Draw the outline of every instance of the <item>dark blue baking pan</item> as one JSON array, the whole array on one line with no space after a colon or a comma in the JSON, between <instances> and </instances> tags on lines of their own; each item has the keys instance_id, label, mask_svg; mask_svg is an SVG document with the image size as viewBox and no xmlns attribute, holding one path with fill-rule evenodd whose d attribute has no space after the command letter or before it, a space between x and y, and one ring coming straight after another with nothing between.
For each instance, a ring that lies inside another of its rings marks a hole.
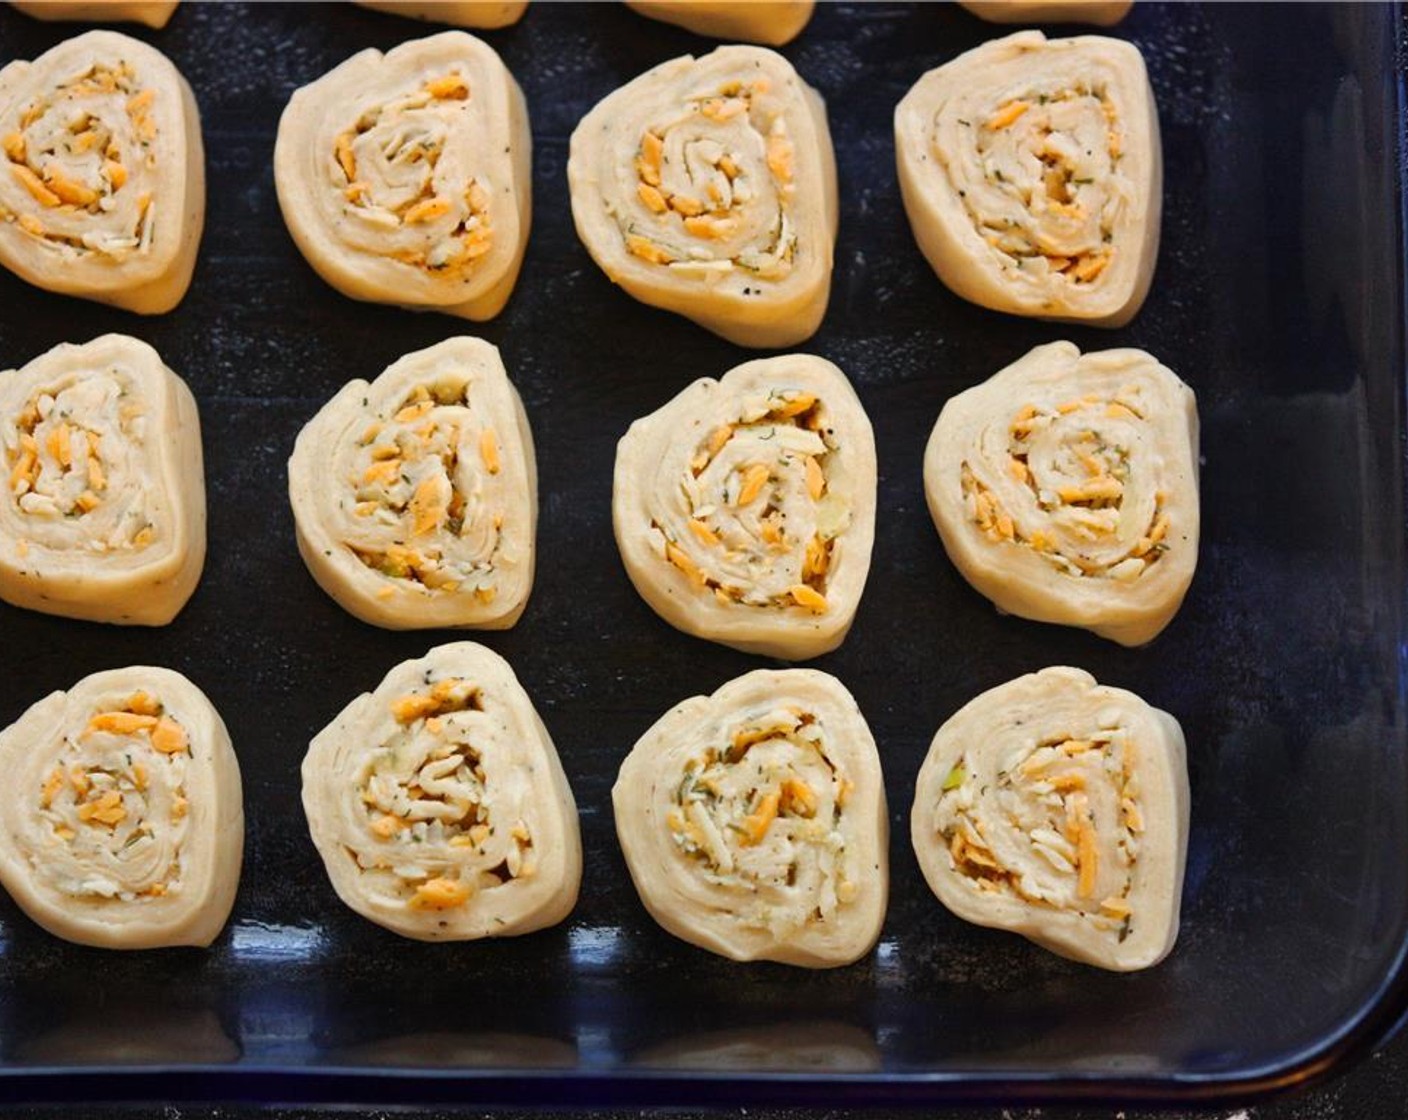
<instances>
[{"instance_id":1,"label":"dark blue baking pan","mask_svg":"<svg viewBox=\"0 0 1408 1120\"><path fill-rule=\"evenodd\" d=\"M108 954L55 941L0 898L0 1102L84 1100L860 1105L985 1100L1246 1101L1342 1069L1384 1036L1405 1006L1408 876L1405 668L1403 20L1397 6L1141 4L1113 33L1140 45L1160 104L1166 172L1163 248L1149 301L1130 326L1110 333L1004 317L958 301L932 275L911 238L895 181L890 113L919 74L1002 30L949 5L824 5L786 54L827 99L841 169L842 221L831 307L810 349L847 370L875 422L881 472L878 534L870 585L846 645L818 663L854 690L882 748L892 820L892 900L880 947L859 965L825 973L730 963L671 939L640 907L614 839L608 792L623 754L665 708L763 662L674 632L638 598L622 571L609 530L611 464L618 436L696 377L719 374L750 355L612 288L574 238L566 195L567 136L597 98L654 63L710 44L616 5L535 4L519 26L487 35L526 87L534 128L534 231L517 294L487 326L351 302L317 280L281 225L270 167L275 126L288 94L354 52L424 34L417 24L343 5L184 4L163 32L135 31L167 52L193 83L202 111L209 165L209 219L191 294L175 312L152 320L44 293L0 274L0 366L114 329L148 340L191 384L202 408L211 517L209 567L189 608L165 630L119 630L0 608L0 726L47 692L101 668L150 661L185 671L225 713L243 769L249 838L242 885L228 929L209 950ZM581 808L587 870L580 905L562 926L513 941L455 945L412 944L362 921L336 900L303 825L297 768L309 740L352 696L447 634L383 632L353 621L315 587L296 556L284 468L298 429L347 378L373 376L398 355L467 330L497 343L525 399L538 444L542 491L539 583L518 627L482 639L512 662L550 727ZM913 780L935 728L975 693L1026 671L1064 662L1175 712L1187 732L1194 806L1181 939L1167 962L1141 975L1107 975L951 917L927 891L905 836ZM1085 633L998 616L948 565L924 507L919 469L925 438L943 402L1040 342L1148 348L1197 390L1203 426L1203 552L1190 596L1173 625L1148 649L1126 650ZM0 10L0 61L36 55L73 31Z\"/></svg>"}]
</instances>

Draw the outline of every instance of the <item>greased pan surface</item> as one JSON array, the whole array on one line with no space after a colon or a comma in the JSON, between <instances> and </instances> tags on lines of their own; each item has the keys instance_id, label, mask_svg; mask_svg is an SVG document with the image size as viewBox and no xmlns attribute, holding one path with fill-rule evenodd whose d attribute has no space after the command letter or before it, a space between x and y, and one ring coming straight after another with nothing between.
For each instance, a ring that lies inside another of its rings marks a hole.
<instances>
[{"instance_id":1,"label":"greased pan surface","mask_svg":"<svg viewBox=\"0 0 1408 1120\"><path fill-rule=\"evenodd\" d=\"M842 214L833 297L813 351L846 369L875 423L881 480L874 567L853 631L839 651L815 662L854 691L879 743L893 818L891 905L878 951L854 967L824 973L730 963L676 941L653 924L633 892L613 832L608 790L629 747L668 706L768 662L676 633L633 592L612 542L609 507L614 444L635 417L751 356L678 317L636 304L601 276L573 234L564 175L569 131L597 99L655 63L711 44L616 5L539 4L511 29L487 34L527 92L534 132L534 229L519 287L501 317L483 326L349 301L321 282L298 254L279 217L270 167L276 122L290 93L353 53L429 33L426 26L342 5L184 4L164 31L128 30L164 50L191 81L202 109L209 174L208 223L191 293L174 313L149 319L41 292L0 274L0 359L12 368L55 345L119 329L150 342L192 386L203 414L210 520L207 572L188 609L165 630L122 630L0 608L0 726L45 694L98 669L146 661L178 668L210 695L229 725L244 777L248 837L243 879L229 927L210 950L113 955L57 942L0 899L0 1100L112 1097L490 1102L885 1102L973 1097L1190 1097L1260 1089L1346 1061L1398 1008L1408 916L1408 780L1404 759L1403 276L1396 7L1141 4L1114 32L1144 50L1161 112L1166 172L1163 249L1150 299L1130 326L1113 332L1047 325L979 310L943 290L912 241L895 180L890 113L922 72L1005 30L947 5L825 5L785 53L827 100L840 168ZM415 945L361 920L337 901L308 838L299 802L299 765L309 740L353 696L448 634L384 632L358 623L315 587L297 557L284 466L298 429L346 379L374 376L399 355L465 331L498 344L533 423L541 480L538 584L517 628L480 638L511 662L554 737L582 813L586 874L580 904L562 926L513 941ZM1188 738L1194 808L1181 939L1165 964L1139 975L1109 976L951 917L928 892L905 838L914 778L936 727L978 691L1047 664L1074 664L1177 715ZM925 509L919 473L925 440L943 402L1038 344L1064 336L1087 350L1125 344L1150 350L1197 390L1203 423L1203 546L1199 570L1181 614L1150 648L1128 651L1086 633L1001 617L948 564ZM29 20L0 9L0 62L35 56L77 29Z\"/></svg>"}]
</instances>

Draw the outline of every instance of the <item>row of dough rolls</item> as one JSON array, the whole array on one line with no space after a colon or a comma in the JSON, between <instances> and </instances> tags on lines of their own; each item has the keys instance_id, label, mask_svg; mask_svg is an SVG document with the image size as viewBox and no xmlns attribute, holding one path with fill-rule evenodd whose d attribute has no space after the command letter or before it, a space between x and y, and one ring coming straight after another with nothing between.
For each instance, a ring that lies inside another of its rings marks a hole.
<instances>
[{"instance_id":1,"label":"row of dough rolls","mask_svg":"<svg viewBox=\"0 0 1408 1120\"><path fill-rule=\"evenodd\" d=\"M926 497L944 547L963 576L1004 611L1042 621L1082 626L1128 646L1149 642L1176 614L1196 570L1199 530L1197 409L1193 391L1147 353L1131 349L1085 354L1064 341L1041 347L944 405L923 460ZM787 355L745 363L718 380L703 379L631 426L617 448L612 523L626 571L640 594L665 620L687 633L753 652L801 661L835 649L848 632L866 582L875 528L876 451L870 422L841 370L818 356ZM527 605L536 561L537 471L528 417L493 345L461 336L407 355L374 380L349 382L303 428L288 466L299 551L318 584L356 618L389 628L511 627ZM65 344L0 378L0 440L9 486L0 507L0 599L26 608L91 620L152 625L168 623L191 596L204 563L205 514L199 421L191 392L150 347L126 336L108 335L81 346Z\"/></svg>"},{"instance_id":2,"label":"row of dough rolls","mask_svg":"<svg viewBox=\"0 0 1408 1120\"><path fill-rule=\"evenodd\" d=\"M358 696L312 741L303 764L303 801L311 835L338 896L357 913L402 935L423 940L457 940L520 934L559 922L575 905L583 863L573 795L546 729L507 662L483 646L460 641L396 666L373 692ZM209 944L225 925L235 897L243 853L243 814L239 767L224 723L205 695L185 677L165 668L134 666L96 673L38 702L0 734L0 763L11 777L11 794L0 800L0 884L38 925L67 940L114 950Z\"/></svg>"},{"instance_id":3,"label":"row of dough rolls","mask_svg":"<svg viewBox=\"0 0 1408 1120\"><path fill-rule=\"evenodd\" d=\"M932 432L922 464L926 498L945 550L963 576L1003 611L1033 620L1084 627L1123 645L1145 645L1167 627L1186 595L1196 569L1200 523L1197 408L1193 391L1151 355L1131 348L1083 354L1071 343L1058 342L1036 348L985 382L948 400ZM788 355L745 363L717 380L701 379L631 428L618 446L613 491L613 526L623 562L635 588L661 617L684 632L749 652L796 660L813 658L838 647L852 623L867 577L875 531L876 463L871 423L841 370L814 355Z\"/></svg>"},{"instance_id":4,"label":"row of dough rolls","mask_svg":"<svg viewBox=\"0 0 1408 1120\"><path fill-rule=\"evenodd\" d=\"M788 355L746 363L721 378L697 381L656 412L634 423L617 447L612 520L626 571L643 598L667 621L685 632L754 652L795 659L815 657L840 645L853 620L867 576L875 522L876 458L870 422L842 370L813 355ZM349 382L301 431L289 464L289 489L301 555L317 583L350 613L371 624L398 629L437 627L505 628L514 624L524 610L533 582L537 503L536 466L527 415L494 346L462 336L405 356L374 380Z\"/></svg>"},{"instance_id":5,"label":"row of dough rolls","mask_svg":"<svg viewBox=\"0 0 1408 1120\"><path fill-rule=\"evenodd\" d=\"M676 937L734 960L769 960L817 969L848 965L870 952L879 936L888 894L888 820L879 754L863 715L841 681L820 671L758 670L675 706L641 737L622 764L613 793L617 832L635 887L655 921ZM1184 739L1177 721L1127 691L1101 686L1082 670L1056 666L1009 682L975 698L939 728L916 782L910 836L926 880L941 903L964 920L1021 934L1058 954L1116 972L1152 967L1167 954L1175 941L1189 821Z\"/></svg>"},{"instance_id":6,"label":"row of dough rolls","mask_svg":"<svg viewBox=\"0 0 1408 1120\"><path fill-rule=\"evenodd\" d=\"M235 897L243 853L243 813L239 766L224 724L206 696L183 675L162 667L137 666L96 673L37 702L0 735L0 764L9 786L0 803L0 884L34 921L55 935L81 944L117 949L209 944L225 925Z\"/></svg>"},{"instance_id":7,"label":"row of dough rolls","mask_svg":"<svg viewBox=\"0 0 1408 1120\"><path fill-rule=\"evenodd\" d=\"M1142 56L1130 43L1094 36L1052 40L1026 30L974 49L921 77L895 110L896 151L903 198L919 245L943 282L962 297L1004 312L1115 327L1134 317L1152 282L1160 231L1162 164L1157 113ZM839 211L835 161L824 102L781 55L761 47L725 46L703 57L683 56L658 65L599 101L573 131L567 173L578 238L607 277L643 303L681 314L738 345L760 347L792 346L816 333L828 304ZM513 286L528 230L528 133L521 93L490 47L454 33L403 45L386 56L367 51L296 94L281 123L276 181L289 229L315 270L348 295L484 318L497 314ZM407 114L492 128L521 166L504 168L497 138L440 170L438 141L406 129ZM481 57L475 78L462 87L447 60L471 48ZM354 132L329 107L350 103L358 110ZM372 153L392 167L365 177L361 160ZM510 88L509 109L474 91ZM514 228L479 204L519 210ZM468 189L462 169L478 160ZM378 138L391 128L399 144Z\"/></svg>"},{"instance_id":8,"label":"row of dough rolls","mask_svg":"<svg viewBox=\"0 0 1408 1120\"><path fill-rule=\"evenodd\" d=\"M1199 530L1197 409L1193 391L1149 354L1128 348L1082 355L1070 342L1043 345L944 406L925 451L923 483L945 551L965 578L1006 613L1084 628L1127 645L1148 643L1173 619L1196 571ZM618 446L613 482L612 523L625 570L639 593L663 619L686 633L755 653L803 661L837 648L849 630L866 583L875 532L877 466L872 426L842 370L817 356L792 354L745 363L716 380L703 378L630 427ZM374 380L350 381L304 426L288 464L298 549L317 584L358 619L387 628L512 627L524 610L534 581L538 473L527 415L494 346L459 336L401 358ZM177 614L195 589L205 558L205 513L199 420L190 390L147 344L110 334L80 346L64 344L0 378L0 439L8 486L0 506L0 599L28 609L98 621L162 626Z\"/></svg>"},{"instance_id":9,"label":"row of dough rolls","mask_svg":"<svg viewBox=\"0 0 1408 1120\"><path fill-rule=\"evenodd\" d=\"M884 919L888 890L888 818L878 750L855 700L836 678L816 670L758 670L675 706L641 737L624 761L612 794L619 840L641 901L666 931L725 957L825 968L850 964L872 950ZM941 727L917 777L910 836L927 882L942 903L965 920L1022 934L1053 951L1102 968L1125 971L1157 964L1175 941L1189 822L1183 733L1173 717L1078 670L1058 666L1011 681L972 700ZM373 691L354 698L312 742L302 765L303 803L311 836L338 897L356 913L403 936L423 940L465 940L527 933L560 922L576 904L583 857L575 801L547 730L507 662L481 645L458 641L394 667ZM0 735L0 762L12 776L13 795L0 802L0 885L45 930L77 943L120 949L209 944L228 920L239 878L244 828L239 769L224 723L200 689L171 669L135 666L94 674L36 703Z\"/></svg>"},{"instance_id":10,"label":"row of dough rolls","mask_svg":"<svg viewBox=\"0 0 1408 1120\"><path fill-rule=\"evenodd\" d=\"M916 238L940 278L963 298L1006 312L1117 327L1135 315L1151 283L1158 248L1162 167L1156 109L1142 58L1131 44L1095 36L1056 40L1025 31L989 42L922 76L895 110L895 133L900 185ZM839 210L835 162L824 103L781 55L762 47L724 46L701 58L686 56L662 63L601 100L574 129L567 170L578 237L606 276L642 302L679 313L741 346L784 348L816 333L828 304ZM531 224L531 132L522 90L491 46L462 31L402 43L389 52L363 51L295 93L281 116L274 156L276 191L291 237L317 274L348 297L484 320L501 312L518 279ZM153 314L174 308L189 287L204 214L204 166L198 114L190 88L163 54L126 36L99 30L64 42L32 63L15 61L0 71L0 135L10 176L0 176L0 263L40 287Z\"/></svg>"},{"instance_id":11,"label":"row of dough rolls","mask_svg":"<svg viewBox=\"0 0 1408 1120\"><path fill-rule=\"evenodd\" d=\"M1025 31L981 46L924 75L895 109L898 179L917 242L942 281L960 296L1001 312L1118 327L1136 314L1152 282L1160 231L1162 164L1157 111L1141 54L1127 42L1094 36L1049 40L1039 31ZM807 339L818 329L828 303L838 210L834 157L824 103L781 56L761 48L731 46L661 64L603 99L573 131L569 175L574 219L580 239L606 276L642 302L679 313L739 345L782 347Z\"/></svg>"}]
</instances>

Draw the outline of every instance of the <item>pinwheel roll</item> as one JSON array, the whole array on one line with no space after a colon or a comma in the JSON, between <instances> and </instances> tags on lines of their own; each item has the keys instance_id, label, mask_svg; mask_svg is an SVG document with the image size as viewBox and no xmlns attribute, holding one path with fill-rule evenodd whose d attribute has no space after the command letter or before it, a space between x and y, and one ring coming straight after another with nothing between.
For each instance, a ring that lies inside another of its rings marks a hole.
<instances>
[{"instance_id":1,"label":"pinwheel roll","mask_svg":"<svg viewBox=\"0 0 1408 1120\"><path fill-rule=\"evenodd\" d=\"M850 692L833 676L814 670L756 670L726 684L709 697L696 696L676 706L645 733L623 763L613 793L616 828L634 884L652 918L676 937L734 960L769 960L818 969L849 964L869 952L879 935L888 895L888 824L880 763L873 737Z\"/></svg>"},{"instance_id":2,"label":"pinwheel roll","mask_svg":"<svg viewBox=\"0 0 1408 1120\"><path fill-rule=\"evenodd\" d=\"M969 582L1001 610L1030 619L1082 627L1127 646L1150 642L1175 615L1194 575L1199 540L1198 421L1194 392L1148 353L1127 348L1083 355L1068 341L1039 346L985 382L948 400L925 449L924 480L928 505L948 555Z\"/></svg>"},{"instance_id":3,"label":"pinwheel roll","mask_svg":"<svg viewBox=\"0 0 1408 1120\"><path fill-rule=\"evenodd\" d=\"M809 338L820 324L828 300L838 214L835 163L823 102L780 54L758 47L724 46L697 60L689 55L663 63L607 96L583 119L572 135L568 171L574 221L584 246L609 278L642 302L678 313L744 347L783 347Z\"/></svg>"},{"instance_id":4,"label":"pinwheel roll","mask_svg":"<svg viewBox=\"0 0 1408 1120\"><path fill-rule=\"evenodd\" d=\"M959 0L961 6L974 15L988 22L1028 25L1038 23L1074 22L1103 26L1111 26L1121 21L1133 7L1133 0Z\"/></svg>"},{"instance_id":5,"label":"pinwheel roll","mask_svg":"<svg viewBox=\"0 0 1408 1120\"><path fill-rule=\"evenodd\" d=\"M134 22L158 29L165 26L178 6L178 0L11 0L11 6L29 16L44 21Z\"/></svg>"},{"instance_id":6,"label":"pinwheel roll","mask_svg":"<svg viewBox=\"0 0 1408 1120\"><path fill-rule=\"evenodd\" d=\"M312 742L302 767L304 807L312 837L339 898L358 914L403 936L420 940L462 940L527 933L560 922L576 903L582 864L576 805L549 735L509 665L491 650L468 641L434 647L425 657L398 664L372 693L357 697Z\"/></svg>"},{"instance_id":7,"label":"pinwheel roll","mask_svg":"<svg viewBox=\"0 0 1408 1120\"><path fill-rule=\"evenodd\" d=\"M1086 671L1056 666L1009 682L975 697L940 728L919 773L911 821L913 844L927 882L944 905L966 921L1016 932L1063 956L1118 972L1147 968L1164 958L1176 940L1188 832L1189 798L1184 739L1177 720L1126 691L1097 684Z\"/></svg>"},{"instance_id":8,"label":"pinwheel roll","mask_svg":"<svg viewBox=\"0 0 1408 1120\"><path fill-rule=\"evenodd\" d=\"M644 16L676 25L698 34L720 39L780 46L794 39L810 20L814 7L814 0L626 0L627 6Z\"/></svg>"},{"instance_id":9,"label":"pinwheel roll","mask_svg":"<svg viewBox=\"0 0 1408 1120\"><path fill-rule=\"evenodd\" d=\"M534 450L526 415L494 345L460 336L402 357L373 382L351 381L302 429L289 462L289 485L300 553L317 583L347 611L365 622L393 629L440 627L508 628L515 623L526 605L534 575L537 490Z\"/></svg>"},{"instance_id":10,"label":"pinwheel roll","mask_svg":"<svg viewBox=\"0 0 1408 1120\"><path fill-rule=\"evenodd\" d=\"M205 504L199 420L191 391L150 346L128 336L109 334L84 345L61 344L17 371L0 372L0 450L6 488L0 499L0 598L13 605L68 617L123 624L164 625L178 613L195 589L205 558Z\"/></svg>"},{"instance_id":11,"label":"pinwheel roll","mask_svg":"<svg viewBox=\"0 0 1408 1120\"><path fill-rule=\"evenodd\" d=\"M223 928L234 901L242 861L243 815L239 768L224 723L204 694L181 674L162 668L137 666L94 674L34 705L0 735L0 766L7 776L6 794L0 801L0 883L30 917L54 935L82 944L118 949L209 944Z\"/></svg>"},{"instance_id":12,"label":"pinwheel roll","mask_svg":"<svg viewBox=\"0 0 1408 1120\"><path fill-rule=\"evenodd\" d=\"M618 445L613 491L613 526L623 561L636 589L662 618L682 631L749 652L801 661L837 648L850 628L867 578L874 533L877 475L874 441L869 420L840 368L810 355L788 355L744 363L719 380L699 379L658 411L634 423Z\"/></svg>"},{"instance_id":13,"label":"pinwheel roll","mask_svg":"<svg viewBox=\"0 0 1408 1120\"><path fill-rule=\"evenodd\" d=\"M61 43L33 62L13 61L0 74L0 264L40 288L111 304L142 314L162 314L178 304L189 286L204 220L204 161L198 112L190 87L165 56L138 40L110 31L91 31Z\"/></svg>"},{"instance_id":14,"label":"pinwheel roll","mask_svg":"<svg viewBox=\"0 0 1408 1120\"><path fill-rule=\"evenodd\" d=\"M1112 327L1123 325L1138 311L1148 291L1157 257L1162 196L1162 161L1157 114L1141 54L1132 44L1097 36L1049 40L1038 31L1024 31L984 44L925 74L898 105L895 116L898 169L905 207L920 248L942 281L959 296L998 311Z\"/></svg>"},{"instance_id":15,"label":"pinwheel roll","mask_svg":"<svg viewBox=\"0 0 1408 1120\"><path fill-rule=\"evenodd\" d=\"M304 257L326 282L351 298L484 320L494 317L509 299L521 266L531 218L531 142L526 105L519 87L492 47L465 32L452 31L401 44L386 54L369 48L294 93L280 120L275 149L275 183L284 220Z\"/></svg>"},{"instance_id":16,"label":"pinwheel roll","mask_svg":"<svg viewBox=\"0 0 1408 1120\"><path fill-rule=\"evenodd\" d=\"M528 0L356 0L360 7L416 19L443 23L461 27L490 30L508 26L520 20L528 6Z\"/></svg>"}]
</instances>

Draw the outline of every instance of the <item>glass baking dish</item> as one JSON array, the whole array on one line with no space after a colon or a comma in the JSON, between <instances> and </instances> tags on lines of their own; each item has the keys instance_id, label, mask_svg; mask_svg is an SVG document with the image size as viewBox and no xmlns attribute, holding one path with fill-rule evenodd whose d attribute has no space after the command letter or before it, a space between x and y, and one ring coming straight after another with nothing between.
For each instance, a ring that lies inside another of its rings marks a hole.
<instances>
[{"instance_id":1,"label":"glass baking dish","mask_svg":"<svg viewBox=\"0 0 1408 1120\"><path fill-rule=\"evenodd\" d=\"M676 317L641 306L610 286L573 235L564 181L568 133L594 101L651 64L710 44L616 5L535 4L518 26L486 35L526 88L535 133L535 226L518 291L501 317L486 326L349 302L321 283L298 255L279 218L270 167L274 130L289 93L357 50L426 34L420 25L353 7L186 4L163 32L132 31L162 48L192 81L204 115L210 211L194 288L177 311L152 320L46 294L0 274L0 353L6 366L113 329L149 340L195 389L203 414L210 510L210 560L196 598L172 626L149 632L75 623L0 607L0 727L45 693L101 668L146 661L180 668L208 692L228 721L244 773L248 836L243 882L229 928L210 950L108 954L55 941L0 899L0 1100L117 1099L512 1103L929 1103L960 1099L1232 1100L1268 1092L1337 1070L1381 1037L1405 1004L1403 956L1408 933L1408 786L1404 756L1404 296L1401 15L1396 5L1141 5L1112 32L1144 50L1160 107L1167 178L1162 253L1149 302L1130 326L1113 332L1049 325L981 311L946 292L919 255L898 200L891 128L892 107L921 73L1002 30L949 5L825 4L786 54L827 99L842 177L842 222L831 305L822 331L806 346L846 369L874 420L880 459L880 518L871 581L848 642L818 663L853 689L880 743L891 809L892 900L880 947L859 965L829 973L733 964L682 944L656 927L637 900L615 841L608 794L621 758L666 707L765 662L673 632L631 590L612 543L609 514L614 445L628 425L699 376L717 376L749 355ZM404 941L357 918L336 900L305 831L297 770L308 741L352 696L447 635L381 632L354 621L316 588L298 560L285 493L285 462L298 429L342 382L457 332L499 344L534 425L541 477L540 576L526 615L512 632L475 636L510 659L556 740L581 809L587 864L581 902L563 926L513 941L431 946ZM924 442L943 401L1040 343L1065 336L1087 349L1129 344L1151 350L1197 390L1202 418L1204 530L1200 569L1182 613L1151 647L1129 651L1084 633L999 616L948 565L925 509L919 473ZM1176 714L1187 732L1194 809L1181 937L1169 960L1143 975L1107 975L949 916L926 889L906 837L913 780L936 727L979 690L1047 664L1075 664ZM0 61L34 56L74 30L0 10Z\"/></svg>"}]
</instances>

